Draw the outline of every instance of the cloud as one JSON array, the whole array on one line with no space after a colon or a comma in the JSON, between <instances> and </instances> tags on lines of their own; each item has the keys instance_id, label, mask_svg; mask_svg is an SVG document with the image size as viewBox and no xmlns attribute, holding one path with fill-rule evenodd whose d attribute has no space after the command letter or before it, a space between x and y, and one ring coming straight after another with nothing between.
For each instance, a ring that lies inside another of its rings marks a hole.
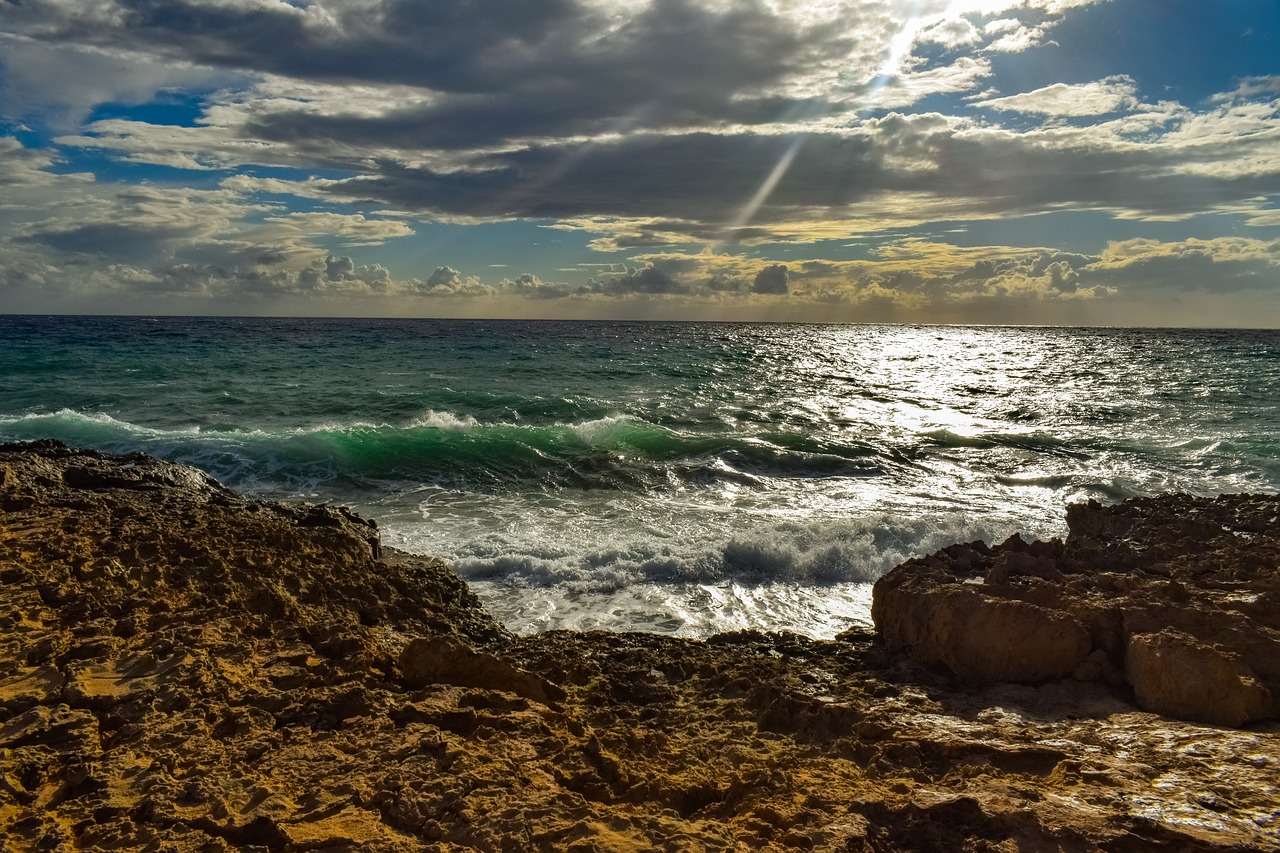
<instances>
[{"instance_id":1,"label":"cloud","mask_svg":"<svg viewBox=\"0 0 1280 853\"><path fill-rule=\"evenodd\" d=\"M1148 239L1134 239L1111 242L1097 261L1086 271L1087 281L1096 281L1131 290L1193 291L1225 292L1245 290L1274 290L1280 269L1280 240L1268 241L1244 238L1229 237L1165 242Z\"/></svg>"},{"instance_id":2,"label":"cloud","mask_svg":"<svg viewBox=\"0 0 1280 853\"><path fill-rule=\"evenodd\" d=\"M357 264L349 258L331 256L324 244L368 248L414 233L407 223L396 219L329 212L283 212L233 188L197 189L179 186L101 183L84 174L57 174L58 161L47 152L29 150L12 138L0 138L0 184L6 189L0 208L0 264L11 305L14 291L21 288L29 298L60 299L157 294L204 300L237 299L241 296L269 297L300 292L395 292L409 287L396 283L386 267L376 263ZM214 309L206 304L194 309L204 314Z\"/></svg>"},{"instance_id":3,"label":"cloud","mask_svg":"<svg viewBox=\"0 0 1280 853\"><path fill-rule=\"evenodd\" d=\"M982 32L969 20L965 18L950 18L922 31L918 37L919 41L927 43L936 43L952 48L976 44L982 40Z\"/></svg>"},{"instance_id":4,"label":"cloud","mask_svg":"<svg viewBox=\"0 0 1280 853\"><path fill-rule=\"evenodd\" d=\"M494 287L481 283L479 279L473 276L464 276L456 269L446 266L441 266L436 268L424 282L410 282L407 286L413 291L430 296L469 297L492 295Z\"/></svg>"},{"instance_id":5,"label":"cloud","mask_svg":"<svg viewBox=\"0 0 1280 853\"><path fill-rule=\"evenodd\" d=\"M962 56L945 65L919 65L903 71L887 80L884 88L874 92L867 105L878 109L898 109L907 107L931 95L967 92L972 90L991 73L991 64L985 57Z\"/></svg>"},{"instance_id":6,"label":"cloud","mask_svg":"<svg viewBox=\"0 0 1280 853\"><path fill-rule=\"evenodd\" d=\"M390 0L377 4L324 0L299 7L283 2L196 3L191 0L150 0L144 3L101 3L94 14L78 14L61 3L36 4L20 11L19 22L31 40L98 50L126 50L164 62L178 61L288 79L374 86L413 86L436 94L432 99L387 109L378 118L323 111L264 112L257 117L256 132L263 139L401 137L417 133L432 147L461 147L542 134L597 133L624 125L654 128L712 121L735 121L787 105L778 99L806 98L823 81L862 66L861 77L873 77L877 35L894 24L891 7L858 2L836 3L826 16L790 14L786 4L711 4L682 0L624 6L556 0L485 0L473 3Z\"/></svg>"},{"instance_id":7,"label":"cloud","mask_svg":"<svg viewBox=\"0 0 1280 853\"><path fill-rule=\"evenodd\" d=\"M321 189L335 200L368 200L429 215L498 219L521 217L548 219L612 235L598 245L604 250L730 238L753 193L768 180L771 188L744 226L741 240L779 241L818 232L838 238L834 225L885 222L886 226L1037 213L1072 207L1110 210L1118 217L1155 219L1184 217L1212 211L1214 207L1280 191L1280 119L1274 106L1259 104L1194 113L1176 105L1152 105L1145 112L1082 126L1049 126L1015 130L932 113L890 114L857 122L843 130L803 134L705 133L633 135L595 142L552 143L484 155L468 169L442 170L393 162L378 162L377 173L327 184ZM1071 107L1081 113L1114 105L1129 85L1120 81L1107 93L1102 86L1083 90L1099 99Z\"/></svg>"},{"instance_id":8,"label":"cloud","mask_svg":"<svg viewBox=\"0 0 1280 853\"><path fill-rule=\"evenodd\" d=\"M267 217L264 221L281 227L272 236L278 235L295 238L335 237L341 240L343 246L351 247L381 245L390 240L414 235L413 229L404 222L386 219L369 219L361 214L346 215L329 212L296 213Z\"/></svg>"},{"instance_id":9,"label":"cloud","mask_svg":"<svg viewBox=\"0 0 1280 853\"><path fill-rule=\"evenodd\" d=\"M636 256L640 266L599 274L582 285L543 281L531 272L489 283L442 264L424 280L398 278L387 267L348 255L276 254L218 241L205 244L213 260L199 260L191 250L137 264L120 258L101 268L80 271L41 261L40 244L0 243L0 289L27 296L38 293L81 307L109 297L113 309L154 310L160 305L192 311L230 299L236 310L285 310L293 304L333 305L336 312L407 313L465 311L464 305L555 305L552 316L596 311L604 298L625 314L629 305L641 316L689 316L712 310L744 319L849 320L975 322L996 317L1007 322L1040 322L1065 316L1112 322L1156 294L1182 294L1180 301L1163 304L1152 315L1184 323L1204 309L1209 295L1267 293L1280 266L1280 241L1224 239L1163 242L1148 239L1112 242L1100 256L1066 253L1049 248L962 246L920 239L904 239L881 247L872 258L848 262L811 258L782 263L730 253L664 253ZM1204 317L1225 316L1220 305Z\"/></svg>"},{"instance_id":10,"label":"cloud","mask_svg":"<svg viewBox=\"0 0 1280 853\"><path fill-rule=\"evenodd\" d=\"M93 121L84 133L59 135L54 141L63 146L113 153L126 162L190 170L213 170L251 163L281 165L296 161L285 152L263 142L242 138L233 128L208 126L192 127L154 124L120 119Z\"/></svg>"},{"instance_id":11,"label":"cloud","mask_svg":"<svg viewBox=\"0 0 1280 853\"><path fill-rule=\"evenodd\" d=\"M1042 42L1047 31L1046 27L1017 24L1011 28L995 31L1000 33L999 37L984 46L984 53L1016 53L1026 51Z\"/></svg>"},{"instance_id":12,"label":"cloud","mask_svg":"<svg viewBox=\"0 0 1280 853\"><path fill-rule=\"evenodd\" d=\"M1165 286L1180 293L1255 290L1278 275L1270 242L1115 242L1095 255L1065 253L1050 245L964 247L900 236L903 229L1018 217L1028 229L1064 210L1089 220L1181 222L1207 237L1229 227L1275 228L1280 187L1280 84L1274 75L1223 81L1223 93L1191 104L1141 100L1137 78L1085 73L1092 57L1051 50L1059 21L1094 0L922 0L909 4L863 0L708 2L700 0L437 0L31 0L3 5L3 108L22 140L0 137L0 270L9 292L163 294L176 300L322 301L366 297L388 306L483 304L558 306L720 306L801 312L825 305L885 318L957 317L984 304L1078 308ZM378 251L390 243L427 237L434 226L517 221L545 226L547 237L606 253L627 265L606 273L558 254L532 271L494 281L458 271L491 268L473 238L414 252ZM1071 59L1082 76L1041 87L1054 57ZM829 240L865 243L859 260L824 258ZM1018 92L1011 69L1026 69L1036 88Z\"/></svg>"},{"instance_id":13,"label":"cloud","mask_svg":"<svg viewBox=\"0 0 1280 853\"><path fill-rule=\"evenodd\" d=\"M333 289L332 284L358 284L357 290L364 289L373 292L386 292L393 288L390 273L384 266L377 264L357 266L354 260L347 256L327 256L324 261L322 270L314 266L305 268L299 272L297 280L300 286L310 289Z\"/></svg>"},{"instance_id":14,"label":"cloud","mask_svg":"<svg viewBox=\"0 0 1280 853\"><path fill-rule=\"evenodd\" d=\"M633 6L564 0L368 4L335 0L311 3L150 0L145 3L106 3L83 12L62 2L25 6L18 18L31 44L77 44L89 51L130 51L158 62L182 53L189 68L230 68L257 81L207 94L195 127L106 118L58 143L108 153L137 163L206 170L257 164L329 172L309 179L230 177L224 187L372 207L381 205L447 221L539 220L614 222L594 244L603 251L727 239L755 242L801 239L880 218L896 223L1028 213L1077 202L1143 216L1166 215L1158 201L1129 207L1104 190L1058 177L1084 162L1130 198L1144 201L1169 170L1142 163L1160 141L1139 149L1117 129L1102 132L1100 140L986 129L942 114L856 116L868 106L902 108L934 94L972 92L991 72L989 59L971 54L930 61L913 46L999 39L1026 27L1049 27L1072 4L925 0L911 17L892 4L851 0L829 4L711 4L672 0ZM1136 99L1131 79L1115 78L979 101L992 109L1088 117ZM991 140L1008 165L1041 173L1014 189L974 150L977 139ZM1210 205L1230 202L1237 193L1221 185L1198 192ZM759 209L742 222L742 213L765 183ZM1145 133L1168 131L1142 117Z\"/></svg>"},{"instance_id":15,"label":"cloud","mask_svg":"<svg viewBox=\"0 0 1280 853\"><path fill-rule=\"evenodd\" d=\"M1119 75L1084 84L1055 84L1012 96L990 98L974 101L974 105L997 110L1070 117L1094 116L1132 110L1139 106L1134 79L1127 76Z\"/></svg>"},{"instance_id":16,"label":"cloud","mask_svg":"<svg viewBox=\"0 0 1280 853\"><path fill-rule=\"evenodd\" d=\"M794 141L781 135L691 133L680 135L633 135L608 142L552 144L490 155L464 171L441 171L380 162L379 174L336 183L327 188L335 198L371 198L402 208L484 217L570 218L584 215L651 216L727 224L748 200L752 189L767 177ZM807 136L804 151L772 193L770 204L831 207L856 201L877 165L870 158L869 141L856 135L833 134Z\"/></svg>"},{"instance_id":17,"label":"cloud","mask_svg":"<svg viewBox=\"0 0 1280 853\"><path fill-rule=\"evenodd\" d=\"M75 127L98 105L108 103L137 105L151 101L158 93L179 91L195 87L211 87L230 82L233 75L179 61L173 61L117 49L50 43L0 34L0 62L4 73L0 76L0 112L12 116L40 117L47 124L64 129Z\"/></svg>"},{"instance_id":18,"label":"cloud","mask_svg":"<svg viewBox=\"0 0 1280 853\"><path fill-rule=\"evenodd\" d=\"M873 1L706 3L690 0L619 4L606 0L440 0L428 4L415 0L317 0L302 5L278 0L155 0L85 4L46 0L17 6L9 25L33 58L13 63L18 69L43 62L67 66L63 73L38 75L44 99L79 104L82 113L97 102L140 102L161 88L202 89L220 100L205 118L207 127L235 128L238 137L257 140L268 150L361 147L472 151L537 139L769 124L781 116L833 116L862 108L870 86L880 106L901 106L932 93L958 91L986 73L984 61L968 58L937 68L909 59L916 41L959 45L978 34L967 14L1015 10L1051 21L1062 12L1060 4L1010 1L968 6L943 0L922 0L911 6ZM95 128L107 144L123 145L110 125ZM887 91L878 91L880 78L896 78ZM59 51L75 54L67 63L53 58Z\"/></svg>"},{"instance_id":19,"label":"cloud","mask_svg":"<svg viewBox=\"0 0 1280 853\"><path fill-rule=\"evenodd\" d=\"M683 285L684 296L711 301L725 294L764 295L774 307L789 304L795 307L830 305L892 307L899 320L955 310L957 306L1013 300L1022 305L1058 303L1104 298L1115 292L1110 282L1085 282L1086 270L1100 258L1043 248L983 246L965 247L919 239L907 239L885 246L874 260L836 261L812 258L781 264L736 255L701 252L696 254L664 253L636 257L666 271ZM810 312L810 320L823 315Z\"/></svg>"},{"instance_id":20,"label":"cloud","mask_svg":"<svg viewBox=\"0 0 1280 853\"><path fill-rule=\"evenodd\" d=\"M1280 97L1280 75L1252 76L1241 79L1234 90L1214 96L1213 101L1223 103L1241 100L1248 100L1257 98L1272 99Z\"/></svg>"},{"instance_id":21,"label":"cloud","mask_svg":"<svg viewBox=\"0 0 1280 853\"><path fill-rule=\"evenodd\" d=\"M51 152L29 149L13 137L0 137L0 185L11 191L21 188L46 187L53 183L54 177L49 170L54 164L55 158Z\"/></svg>"},{"instance_id":22,"label":"cloud","mask_svg":"<svg viewBox=\"0 0 1280 853\"><path fill-rule=\"evenodd\" d=\"M752 289L755 293L778 294L786 294L788 290L788 266L781 264L772 264L760 270L755 276Z\"/></svg>"},{"instance_id":23,"label":"cloud","mask_svg":"<svg viewBox=\"0 0 1280 853\"><path fill-rule=\"evenodd\" d=\"M632 269L620 274L612 274L599 277L590 284L587 289L596 292L618 295L638 294L651 295L682 294L688 293L690 289L687 285L681 282L665 269L656 265L651 265L641 269Z\"/></svg>"},{"instance_id":24,"label":"cloud","mask_svg":"<svg viewBox=\"0 0 1280 853\"><path fill-rule=\"evenodd\" d=\"M41 244L73 256L96 256L109 260L130 263L156 262L179 255L185 247L211 243L234 232L233 221L261 210L222 190L199 190L147 186L115 187L92 185L73 197L49 198L49 207L37 213L38 217L14 228L15 238L22 242Z\"/></svg>"}]
</instances>

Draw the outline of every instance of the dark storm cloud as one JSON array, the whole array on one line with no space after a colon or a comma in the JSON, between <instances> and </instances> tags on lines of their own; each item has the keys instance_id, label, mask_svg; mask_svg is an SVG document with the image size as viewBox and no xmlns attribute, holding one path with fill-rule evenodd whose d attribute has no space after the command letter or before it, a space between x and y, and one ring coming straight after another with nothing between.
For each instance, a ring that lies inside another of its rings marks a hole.
<instances>
[{"instance_id":1,"label":"dark storm cloud","mask_svg":"<svg viewBox=\"0 0 1280 853\"><path fill-rule=\"evenodd\" d=\"M1131 145L1122 140L1095 141L1082 134L1077 138L1055 137L1046 134L964 133L931 132L913 142L927 144L930 153L922 167L894 172L887 184L892 188L969 201L968 209L974 214L1041 210L1063 206L1106 207L1156 216L1174 216L1202 212L1217 204L1280 191L1280 168L1240 175L1226 168L1216 174L1210 169L1215 162L1226 165L1248 159L1250 147L1270 158L1270 141L1245 138L1218 139L1215 144L1198 144L1192 152L1173 145ZM881 144L891 144L894 135L880 136ZM1189 164L1198 167L1198 172L1188 172Z\"/></svg>"},{"instance_id":2,"label":"dark storm cloud","mask_svg":"<svg viewBox=\"0 0 1280 853\"><path fill-rule=\"evenodd\" d=\"M1032 213L1065 207L1106 208L1159 217L1192 215L1225 203L1280 192L1280 168L1239 173L1230 164L1250 157L1264 164L1272 155L1270 137L1223 139L1194 148L1195 172L1185 170L1192 155L1178 146L1110 144L1089 137L989 131L978 133L926 116L892 116L848 132L792 136L692 133L677 136L638 134L603 142L534 146L475 159L466 170L436 171L382 161L375 174L330 185L326 190L339 198L375 201L409 209L462 216L560 218L583 216L662 217L682 223L671 228L696 239L714 239L793 148L797 151L760 210L759 222L845 213L886 193L909 193L921 199L962 200L966 215ZM619 245L652 245L666 242L653 228L621 236ZM910 215L917 210L885 211Z\"/></svg>"},{"instance_id":3,"label":"dark storm cloud","mask_svg":"<svg viewBox=\"0 0 1280 853\"><path fill-rule=\"evenodd\" d=\"M563 218L581 215L662 216L703 222L730 219L733 210L744 205L795 142L791 137L694 133L680 136L636 135L608 142L534 148L488 157L466 171L438 172L381 162L379 176L348 180L328 187L329 192L345 198L366 198L405 208L479 217L524 216L538 218ZM868 142L855 136L813 136L770 196L772 205L836 207L851 204L883 182Z\"/></svg>"},{"instance_id":4,"label":"dark storm cloud","mask_svg":"<svg viewBox=\"0 0 1280 853\"><path fill-rule=\"evenodd\" d=\"M721 125L764 125L791 111L818 114L834 108L821 99L725 98L710 88L700 91L660 90L658 80L621 81L612 85L593 72L587 72L571 84L553 87L530 86L515 80L503 93L439 95L432 103L404 108L373 117L344 114L325 115L301 111L270 113L248 122L244 131L262 140L314 146L325 142L358 145L467 150L499 145L503 141L597 135L636 129L662 130Z\"/></svg>"},{"instance_id":5,"label":"dark storm cloud","mask_svg":"<svg viewBox=\"0 0 1280 853\"><path fill-rule=\"evenodd\" d=\"M152 260L156 257L157 243L169 235L152 228L144 228L108 223L96 223L87 225L40 233L24 238L22 242L37 243L67 254L76 255L96 255L114 260L135 263Z\"/></svg>"},{"instance_id":6,"label":"dark storm cloud","mask_svg":"<svg viewBox=\"0 0 1280 853\"><path fill-rule=\"evenodd\" d=\"M379 81L455 88L476 76L498 47L515 48L561 32L570 37L577 10L572 0L393 0L373 5L340 0L301 8L285 3L233 2L212 3L193 0L120 0L77 5L38 1L15 5L13 20L25 34L51 41L141 49L191 62L312 79Z\"/></svg>"},{"instance_id":7,"label":"dark storm cloud","mask_svg":"<svg viewBox=\"0 0 1280 853\"><path fill-rule=\"evenodd\" d=\"M296 112L263 116L250 127L251 132L268 140L330 139L359 144L466 149L535 136L565 136L729 123L760 124L788 115L818 115L832 110L832 105L819 98L787 98L753 93L804 72L811 60L848 50L847 41L782 26L755 4L742 4L720 13L685 0L661 0L621 27L602 35L592 31L590 15L565 19L563 27L521 51L502 41L457 55L444 69L419 68L417 73L383 74L358 60L353 67L373 70L375 79L424 86L439 91L432 103L415 105L374 118Z\"/></svg>"},{"instance_id":8,"label":"dark storm cloud","mask_svg":"<svg viewBox=\"0 0 1280 853\"><path fill-rule=\"evenodd\" d=\"M331 83L398 84L434 91L434 100L375 118L299 113L260 116L251 131L265 140L338 139L351 143L410 144L416 147L469 147L531 135L558 135L729 121L754 123L830 108L819 100L758 94L808 72L816 64L846 55L854 44L843 28L784 20L760 2L736 3L719 9L691 0L659 0L612 19L603 10L570 0L390 0L374 5L336 0L302 9L287 5L238 2L216 4L186 0L119 0L76 12L54 3L24 5L26 34L52 42L137 50L189 63Z\"/></svg>"},{"instance_id":9,"label":"dark storm cloud","mask_svg":"<svg viewBox=\"0 0 1280 853\"><path fill-rule=\"evenodd\" d=\"M753 289L755 293L778 294L786 294L788 290L788 266L781 264L774 264L761 269L754 278Z\"/></svg>"}]
</instances>

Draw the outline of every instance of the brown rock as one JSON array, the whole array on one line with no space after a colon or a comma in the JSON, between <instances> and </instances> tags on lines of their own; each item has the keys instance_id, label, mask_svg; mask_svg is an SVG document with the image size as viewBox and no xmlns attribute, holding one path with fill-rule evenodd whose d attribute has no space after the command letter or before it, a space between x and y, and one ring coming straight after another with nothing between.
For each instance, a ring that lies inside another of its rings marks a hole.
<instances>
[{"instance_id":1,"label":"brown rock","mask_svg":"<svg viewBox=\"0 0 1280 853\"><path fill-rule=\"evenodd\" d=\"M514 638L494 623L462 581L436 560L376 548L376 529L341 512L244 500L191 471L138 456L110 457L46 442L1 448L0 527L0 850L208 851L229 849L406 851L485 850L889 850L1274 851L1280 847L1280 724L1264 723L1242 732L1135 713L1125 694L1080 680L956 688L857 629L830 643L793 634L738 631L699 641L651 634L559 631ZM1206 634L1266 636L1280 610L1266 524L1239 536L1257 506L1204 504L1201 515L1233 514L1232 531L1214 539L1209 522L1174 528L1178 537L1158 559L1138 553L1161 509L1195 509L1176 500L1119 511L1132 549L1099 532L1090 548L1050 543L957 546L896 576L889 593L959 587L948 619L957 638L997 629L1037 633L1057 626L1040 612L1061 610L1107 641L1076 672L1103 673L1144 620L1177 619ZM1185 589L1187 601L1159 609L1147 562ZM1219 565L1177 557L1191 541L1206 542ZM1206 600L1226 615L1195 623L1191 614ZM975 588L1000 554L1008 555L988 583ZM975 592L983 599L974 616L963 605Z\"/></svg>"},{"instance_id":2,"label":"brown rock","mask_svg":"<svg viewBox=\"0 0 1280 853\"><path fill-rule=\"evenodd\" d=\"M564 700L565 692L557 686L494 655L474 649L456 637L444 635L417 639L406 645L399 658L399 668L406 683L418 688L430 684L446 684L509 692L544 704Z\"/></svg>"},{"instance_id":3,"label":"brown rock","mask_svg":"<svg viewBox=\"0 0 1280 853\"><path fill-rule=\"evenodd\" d=\"M1171 629L1166 629L1154 634L1136 634L1130 638L1126 662L1126 677L1134 689L1138 704L1146 710L1159 714L1218 725L1237 727L1275 715L1276 711L1271 694L1254 676L1252 671L1236 656L1200 642L1190 636Z\"/></svg>"},{"instance_id":4,"label":"brown rock","mask_svg":"<svg viewBox=\"0 0 1280 853\"><path fill-rule=\"evenodd\" d=\"M1095 502L1069 506L1067 541L1027 542L1016 535L991 549L981 544L951 546L928 557L911 560L882 577L874 587L872 617L887 646L921 662L939 662L967 681L1009 680L1027 682L1065 676L1117 685L1141 676L1144 685L1132 684L1148 708L1197 720L1254 720L1280 713L1275 704L1258 697L1280 695L1280 544L1280 495L1239 495L1208 498L1172 494L1105 507ZM1203 708L1202 679L1216 685L1229 709L1216 714ZM1138 641L1134 637L1159 634L1167 628L1190 639L1185 643ZM1157 659L1175 655L1186 667L1162 666Z\"/></svg>"},{"instance_id":5,"label":"brown rock","mask_svg":"<svg viewBox=\"0 0 1280 853\"><path fill-rule=\"evenodd\" d=\"M1070 616L1018 600L1007 600L985 596L974 587L957 583L923 594L908 592L880 595L876 600L875 621L889 648L905 650L918 661L943 663L960 678L971 683L988 683L1000 681L1036 682L1069 676L1091 652L1092 642L1086 629Z\"/></svg>"}]
</instances>

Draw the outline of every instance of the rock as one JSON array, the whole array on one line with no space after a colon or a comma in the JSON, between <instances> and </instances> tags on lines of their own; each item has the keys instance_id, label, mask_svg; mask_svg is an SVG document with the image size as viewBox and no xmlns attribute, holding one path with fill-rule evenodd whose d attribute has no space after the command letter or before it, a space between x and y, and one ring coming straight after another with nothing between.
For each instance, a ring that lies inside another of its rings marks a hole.
<instances>
[{"instance_id":1,"label":"rock","mask_svg":"<svg viewBox=\"0 0 1280 853\"><path fill-rule=\"evenodd\" d=\"M980 543L952 546L927 557L910 560L882 577L874 587L872 617L886 645L922 663L942 663L966 682L1006 680L1029 683L1063 677L1131 686L1144 708L1187 719L1240 725L1280 714L1274 701L1262 698L1280 693L1280 496L1239 495L1214 498L1171 495L1136 499L1108 508L1094 502L1069 506L1067 541L1027 542L1016 536L990 549ZM1212 698L1201 693L1212 684ZM1223 702L1222 712L1207 709Z\"/></svg>"},{"instance_id":2,"label":"rock","mask_svg":"<svg viewBox=\"0 0 1280 853\"><path fill-rule=\"evenodd\" d=\"M0 448L0 850L268 850L844 850L1274 851L1280 847L1280 723L1260 722L1243 732L1136 713L1127 693L1087 679L955 687L952 678L918 666L867 631L849 630L837 642L747 629L698 641L653 634L557 631L515 638L496 624L461 580L438 561L379 547L376 528L343 510L248 501L190 470L138 456L113 457L44 442ZM1215 512L1246 522L1253 510L1208 505L1191 527L1174 523L1188 506L1179 499L1165 505L1086 512L1090 541L956 546L898 576L885 590L902 595L903 631L920 630L907 588L922 578L944 593L935 608L961 646L984 631L1020 634L1041 658L1072 657L1071 638L1086 630L1095 648L1073 674L1093 679L1124 657L1130 638L1165 620L1267 683L1265 633L1277 609L1268 528L1206 537ZM1032 676L1021 648L1000 652L975 644L952 665ZM1159 525L1178 530L1178 547L1143 551ZM1192 541L1208 543L1216 564L1178 556ZM1108 530L1113 523L1131 543L1121 548ZM1235 646L1199 639L1216 630Z\"/></svg>"},{"instance_id":3,"label":"rock","mask_svg":"<svg viewBox=\"0 0 1280 853\"><path fill-rule=\"evenodd\" d=\"M399 657L399 667L406 683L415 687L438 683L508 692L545 704L564 700L566 694L557 686L494 655L478 651L454 636L442 635L416 639L406 646Z\"/></svg>"},{"instance_id":4,"label":"rock","mask_svg":"<svg viewBox=\"0 0 1280 853\"><path fill-rule=\"evenodd\" d=\"M1126 676L1141 707L1154 713L1218 725L1238 727L1277 714L1271 693L1254 676L1252 672L1237 656L1199 642L1194 638L1170 628L1154 634L1135 634L1130 638L1126 660Z\"/></svg>"},{"instance_id":5,"label":"rock","mask_svg":"<svg viewBox=\"0 0 1280 853\"><path fill-rule=\"evenodd\" d=\"M1079 622L1065 614L1022 601L988 597L972 586L952 583L919 595L913 589L894 593L880 587L873 612L877 626L890 649L905 651L918 661L943 664L961 679L972 684L1003 681L1036 682L1069 676L1089 654L1093 646L1089 633Z\"/></svg>"}]
</instances>

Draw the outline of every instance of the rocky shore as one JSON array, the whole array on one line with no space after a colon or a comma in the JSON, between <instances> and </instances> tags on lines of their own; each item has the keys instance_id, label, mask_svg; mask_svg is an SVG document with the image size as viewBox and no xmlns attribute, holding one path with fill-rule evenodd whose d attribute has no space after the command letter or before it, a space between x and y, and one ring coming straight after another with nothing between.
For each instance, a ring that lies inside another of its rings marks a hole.
<instances>
[{"instance_id":1,"label":"rocky shore","mask_svg":"<svg viewBox=\"0 0 1280 853\"><path fill-rule=\"evenodd\" d=\"M381 548L375 526L341 509L253 502L195 471L140 456L112 457L40 442L0 447L0 846L7 850L385 850L1276 851L1280 843L1280 499L1274 496L1144 498L1115 507L1073 506L1066 542L958 545L900 566L876 584L875 633L853 630L831 641L753 632L723 634L701 642L654 635L562 632L516 637L502 629L444 564Z\"/></svg>"}]
</instances>

